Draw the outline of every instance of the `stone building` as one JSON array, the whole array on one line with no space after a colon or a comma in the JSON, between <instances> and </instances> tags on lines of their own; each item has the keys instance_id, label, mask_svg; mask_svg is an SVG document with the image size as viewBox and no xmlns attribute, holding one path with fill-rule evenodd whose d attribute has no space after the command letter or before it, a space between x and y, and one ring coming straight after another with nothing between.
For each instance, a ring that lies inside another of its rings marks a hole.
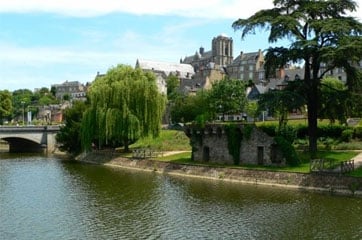
<instances>
[{"instance_id":1,"label":"stone building","mask_svg":"<svg viewBox=\"0 0 362 240\"><path fill-rule=\"evenodd\" d=\"M72 100L85 100L86 98L86 93L87 89L85 85L77 81L65 81L64 83L60 84L54 84L50 87L55 89L55 94L56 98L60 100L64 100L64 96L68 95L71 101Z\"/></svg>"},{"instance_id":2,"label":"stone building","mask_svg":"<svg viewBox=\"0 0 362 240\"><path fill-rule=\"evenodd\" d=\"M200 47L198 51L196 51L194 55L188 56L187 55L184 59L180 59L180 63L186 64L190 64L194 68L195 74L190 80L182 80L180 85L180 89L187 92L194 92L200 89L210 89L213 83L224 78L227 74L226 69L227 66L232 63L233 59L233 39L228 37L224 34L220 35L212 39L212 49L209 51L205 51L204 47Z\"/></svg>"},{"instance_id":3,"label":"stone building","mask_svg":"<svg viewBox=\"0 0 362 240\"><path fill-rule=\"evenodd\" d=\"M191 64L194 68L196 72L206 67L210 67L209 64L212 63L214 68L226 67L228 65L232 63L233 59L233 39L228 37L224 33L212 39L212 49L209 51L205 51L203 47L200 47L199 51L196 51L194 55L188 56L182 60L181 58L181 63Z\"/></svg>"},{"instance_id":4,"label":"stone building","mask_svg":"<svg viewBox=\"0 0 362 240\"><path fill-rule=\"evenodd\" d=\"M160 93L167 94L167 89L166 80L168 76L172 75L176 76L181 80L181 79L186 81L192 78L194 74L194 68L190 64L174 63L147 60L137 59L136 63L135 68L139 68L145 71L152 71L156 76L156 82Z\"/></svg>"},{"instance_id":5,"label":"stone building","mask_svg":"<svg viewBox=\"0 0 362 240\"><path fill-rule=\"evenodd\" d=\"M231 64L227 65L227 72L229 77L233 79L237 79L245 81L249 81L250 80L254 83L259 83L265 81L264 58L262 51L261 52L260 48L258 52L246 53L240 52L239 56L234 59Z\"/></svg>"},{"instance_id":6,"label":"stone building","mask_svg":"<svg viewBox=\"0 0 362 240\"><path fill-rule=\"evenodd\" d=\"M218 124L210 124L202 128L190 125L185 127L185 133L190 138L192 147L192 155L194 161L227 164L235 164L236 162L235 156L229 150L229 139L226 127L226 125ZM236 149L239 154L237 160L238 164L244 164L263 165L267 166L272 165L276 165L280 166L286 164L282 154L274 140L275 139L262 131L252 124L238 124L234 130L237 131L240 137L240 144L239 149Z\"/></svg>"}]
</instances>

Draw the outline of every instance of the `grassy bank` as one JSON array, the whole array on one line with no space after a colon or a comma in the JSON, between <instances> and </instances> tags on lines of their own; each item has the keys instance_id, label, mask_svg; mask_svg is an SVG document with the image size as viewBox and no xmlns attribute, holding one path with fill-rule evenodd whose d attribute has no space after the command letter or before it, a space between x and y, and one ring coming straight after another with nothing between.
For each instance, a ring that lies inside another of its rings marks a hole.
<instances>
[{"instance_id":1,"label":"grassy bank","mask_svg":"<svg viewBox=\"0 0 362 240\"><path fill-rule=\"evenodd\" d=\"M141 139L135 143L131 145L130 146L131 149L138 148L146 148L146 147L154 149L160 151L191 151L191 147L189 143L190 141L183 131L171 130L162 130L160 133L159 137L154 138L152 137Z\"/></svg>"},{"instance_id":2,"label":"grassy bank","mask_svg":"<svg viewBox=\"0 0 362 240\"><path fill-rule=\"evenodd\" d=\"M163 157L156 158L156 160L163 161L178 163L187 164L194 164L207 166L230 167L234 168L251 169L274 171L296 172L301 173L310 173L310 158L308 154L300 152L298 153L303 162L298 166L293 167L285 166L287 167L267 166L245 165L227 165L211 163L203 163L195 162L191 160L191 152L185 152ZM358 154L356 152L348 151L344 152L334 151L321 151L317 153L317 157L329 161L334 165L335 165L343 161L350 160ZM362 169L361 171L361 177L362 175Z\"/></svg>"},{"instance_id":3,"label":"grassy bank","mask_svg":"<svg viewBox=\"0 0 362 240\"><path fill-rule=\"evenodd\" d=\"M299 166L293 167L286 166L286 167L263 166L247 165L225 165L209 163L199 163L191 160L191 148L188 137L184 133L183 131L169 130L162 130L159 137L155 138L150 137L148 138L142 139L130 146L131 149L140 148L150 148L157 151L168 152L173 152L188 151L169 155L165 154L164 156L155 158L156 160L177 163L210 166L227 167L249 169L253 169L273 171L280 171L304 173L310 173L310 157L308 153L301 151L297 152L302 162ZM323 151L319 151L316 158L325 159L335 165L343 161L349 160L356 156L358 152L343 150L344 151L328 150ZM361 169L357 169L350 175L354 176L358 176L362 177L362 167ZM131 157L133 154L128 154L124 157Z\"/></svg>"}]
</instances>

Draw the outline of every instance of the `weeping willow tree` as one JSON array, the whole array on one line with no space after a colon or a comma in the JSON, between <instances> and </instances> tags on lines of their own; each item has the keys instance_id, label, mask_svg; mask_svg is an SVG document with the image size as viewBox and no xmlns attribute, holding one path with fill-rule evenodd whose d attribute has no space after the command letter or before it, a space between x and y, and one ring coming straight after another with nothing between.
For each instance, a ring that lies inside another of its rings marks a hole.
<instances>
[{"instance_id":1,"label":"weeping willow tree","mask_svg":"<svg viewBox=\"0 0 362 240\"><path fill-rule=\"evenodd\" d=\"M158 92L155 76L149 72L144 72L140 69L134 69L130 66L118 65L119 66L109 69L105 76L99 77L93 83L89 91L89 95L91 106L84 114L82 125L82 142L84 150L89 150L94 143L99 147L108 146L114 147L117 146L124 146L126 152L129 150L129 144L142 137L151 135L156 136L159 134L162 116L165 106L165 97Z\"/></svg>"}]
</instances>

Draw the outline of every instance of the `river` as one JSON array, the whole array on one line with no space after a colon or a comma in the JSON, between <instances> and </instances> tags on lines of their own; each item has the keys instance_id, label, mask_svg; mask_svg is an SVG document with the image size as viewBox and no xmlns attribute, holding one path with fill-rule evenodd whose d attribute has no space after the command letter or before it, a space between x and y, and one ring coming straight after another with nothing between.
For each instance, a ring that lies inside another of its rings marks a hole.
<instances>
[{"instance_id":1,"label":"river","mask_svg":"<svg viewBox=\"0 0 362 240\"><path fill-rule=\"evenodd\" d=\"M1 153L0 158L0 239L160 239L362 239L362 199L349 197L299 191L288 189L200 179L162 175L157 173L127 170L96 165L83 164L51 157L32 155L12 155Z\"/></svg>"}]
</instances>

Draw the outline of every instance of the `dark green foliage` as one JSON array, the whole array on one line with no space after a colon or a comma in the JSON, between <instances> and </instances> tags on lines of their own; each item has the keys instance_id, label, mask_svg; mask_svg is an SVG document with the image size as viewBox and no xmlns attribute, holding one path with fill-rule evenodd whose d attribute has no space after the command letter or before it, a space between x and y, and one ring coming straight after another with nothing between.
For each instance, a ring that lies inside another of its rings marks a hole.
<instances>
[{"instance_id":1,"label":"dark green foliage","mask_svg":"<svg viewBox=\"0 0 362 240\"><path fill-rule=\"evenodd\" d=\"M300 139L305 139L308 135L308 129L307 125L297 124L299 125L295 126L296 130L296 137Z\"/></svg>"},{"instance_id":2,"label":"dark green foliage","mask_svg":"<svg viewBox=\"0 0 362 240\"><path fill-rule=\"evenodd\" d=\"M180 84L180 81L178 77L171 74L171 75L168 76L166 80L167 88L167 96L168 100L174 100L178 95L177 91Z\"/></svg>"},{"instance_id":3,"label":"dark green foliage","mask_svg":"<svg viewBox=\"0 0 362 240\"><path fill-rule=\"evenodd\" d=\"M304 62L303 96L306 102L308 110L308 123L309 149L312 154L317 152L317 123L320 106L320 95L321 81L328 72L336 68L341 68L347 73L347 83L348 91L356 93L360 91L362 82L361 73L357 68L355 63L361 61L362 51L362 23L347 14L357 10L357 3L351 0L337 1L333 0L319 1L306 0L304 1L295 1L275 0L273 8L260 10L246 19L238 19L233 24L234 30L241 30L241 37L244 38L250 34L255 34L256 29L263 29L269 32L269 43L275 43L281 40L288 39L293 42L287 47L271 47L267 50L264 66L267 74L274 73L276 69L282 68L287 64Z\"/></svg>"},{"instance_id":4,"label":"dark green foliage","mask_svg":"<svg viewBox=\"0 0 362 240\"><path fill-rule=\"evenodd\" d=\"M343 129L341 136L341 140L345 142L349 142L351 141L353 136L353 131L354 133L353 129L345 129L344 131Z\"/></svg>"},{"instance_id":5,"label":"dark green foliage","mask_svg":"<svg viewBox=\"0 0 362 240\"><path fill-rule=\"evenodd\" d=\"M225 125L225 131L227 136L228 144L228 150L231 155L232 155L234 162L235 165L239 165L240 163L240 149L243 136L238 125L232 124L228 124L230 125Z\"/></svg>"},{"instance_id":6,"label":"dark green foliage","mask_svg":"<svg viewBox=\"0 0 362 240\"><path fill-rule=\"evenodd\" d=\"M288 125L285 125L278 129L278 135L284 137L284 139L291 143L292 144L296 138L297 134L296 133L296 128L292 126Z\"/></svg>"},{"instance_id":7,"label":"dark green foliage","mask_svg":"<svg viewBox=\"0 0 362 240\"><path fill-rule=\"evenodd\" d=\"M301 111L305 104L305 101L303 97L300 92L295 90L294 85L291 85L286 88L282 90L272 90L260 95L258 103L259 112L268 110L273 116L278 117L279 123L279 128L286 125L288 118L288 114L292 111L297 109Z\"/></svg>"},{"instance_id":8,"label":"dark green foliage","mask_svg":"<svg viewBox=\"0 0 362 240\"><path fill-rule=\"evenodd\" d=\"M342 125L320 125L322 126L318 126L318 137L328 137L337 139L341 137L342 133L347 127Z\"/></svg>"},{"instance_id":9,"label":"dark green foliage","mask_svg":"<svg viewBox=\"0 0 362 240\"><path fill-rule=\"evenodd\" d=\"M71 154L75 155L81 152L81 134L80 136L81 123L83 118L83 114L87 107L85 103L80 101L76 101L71 108L68 108L64 113L64 117L65 119L64 124L61 128L59 133L56 135L56 139L60 146L60 150L65 151Z\"/></svg>"},{"instance_id":10,"label":"dark green foliage","mask_svg":"<svg viewBox=\"0 0 362 240\"><path fill-rule=\"evenodd\" d=\"M208 96L210 109L209 113L212 113L224 116L230 114L239 114L244 111L245 107L247 103L245 91L245 85L242 81L238 80L231 79L225 78L225 79L215 82L212 87Z\"/></svg>"},{"instance_id":11,"label":"dark green foliage","mask_svg":"<svg viewBox=\"0 0 362 240\"><path fill-rule=\"evenodd\" d=\"M209 92L201 90L195 95L179 95L173 99L171 106L171 120L176 123L179 122L186 123L195 121L199 116L203 116L202 117L205 121L211 119L211 115L209 114L208 93Z\"/></svg>"},{"instance_id":12,"label":"dark green foliage","mask_svg":"<svg viewBox=\"0 0 362 240\"><path fill-rule=\"evenodd\" d=\"M245 139L245 140L249 140L251 136L251 132L252 134L254 127L255 129L255 127L254 123L253 125L249 124L244 124L243 127L243 135Z\"/></svg>"},{"instance_id":13,"label":"dark green foliage","mask_svg":"<svg viewBox=\"0 0 362 240\"><path fill-rule=\"evenodd\" d=\"M354 129L354 138L361 139L362 139L362 126L356 126Z\"/></svg>"},{"instance_id":14,"label":"dark green foliage","mask_svg":"<svg viewBox=\"0 0 362 240\"><path fill-rule=\"evenodd\" d=\"M343 82L338 79L328 77L322 80L321 83L320 105L319 118L324 119L329 119L331 123L335 123L336 120L339 120L340 123L346 123L346 119L348 118L349 114L349 100L350 96L346 86L345 86Z\"/></svg>"},{"instance_id":15,"label":"dark green foliage","mask_svg":"<svg viewBox=\"0 0 362 240\"><path fill-rule=\"evenodd\" d=\"M294 148L291 143L282 136L277 136L274 138L278 147L281 151L286 161L286 164L290 166L296 166L300 164L300 160Z\"/></svg>"},{"instance_id":16,"label":"dark green foliage","mask_svg":"<svg viewBox=\"0 0 362 240\"><path fill-rule=\"evenodd\" d=\"M274 137L272 136L276 136L277 132L278 125L276 124L264 124L257 127L260 129L268 135Z\"/></svg>"},{"instance_id":17,"label":"dark green foliage","mask_svg":"<svg viewBox=\"0 0 362 240\"><path fill-rule=\"evenodd\" d=\"M2 91L0 91L0 126L3 122L3 119L11 116L11 113L13 109L12 100L12 96L10 92L6 90Z\"/></svg>"}]
</instances>

